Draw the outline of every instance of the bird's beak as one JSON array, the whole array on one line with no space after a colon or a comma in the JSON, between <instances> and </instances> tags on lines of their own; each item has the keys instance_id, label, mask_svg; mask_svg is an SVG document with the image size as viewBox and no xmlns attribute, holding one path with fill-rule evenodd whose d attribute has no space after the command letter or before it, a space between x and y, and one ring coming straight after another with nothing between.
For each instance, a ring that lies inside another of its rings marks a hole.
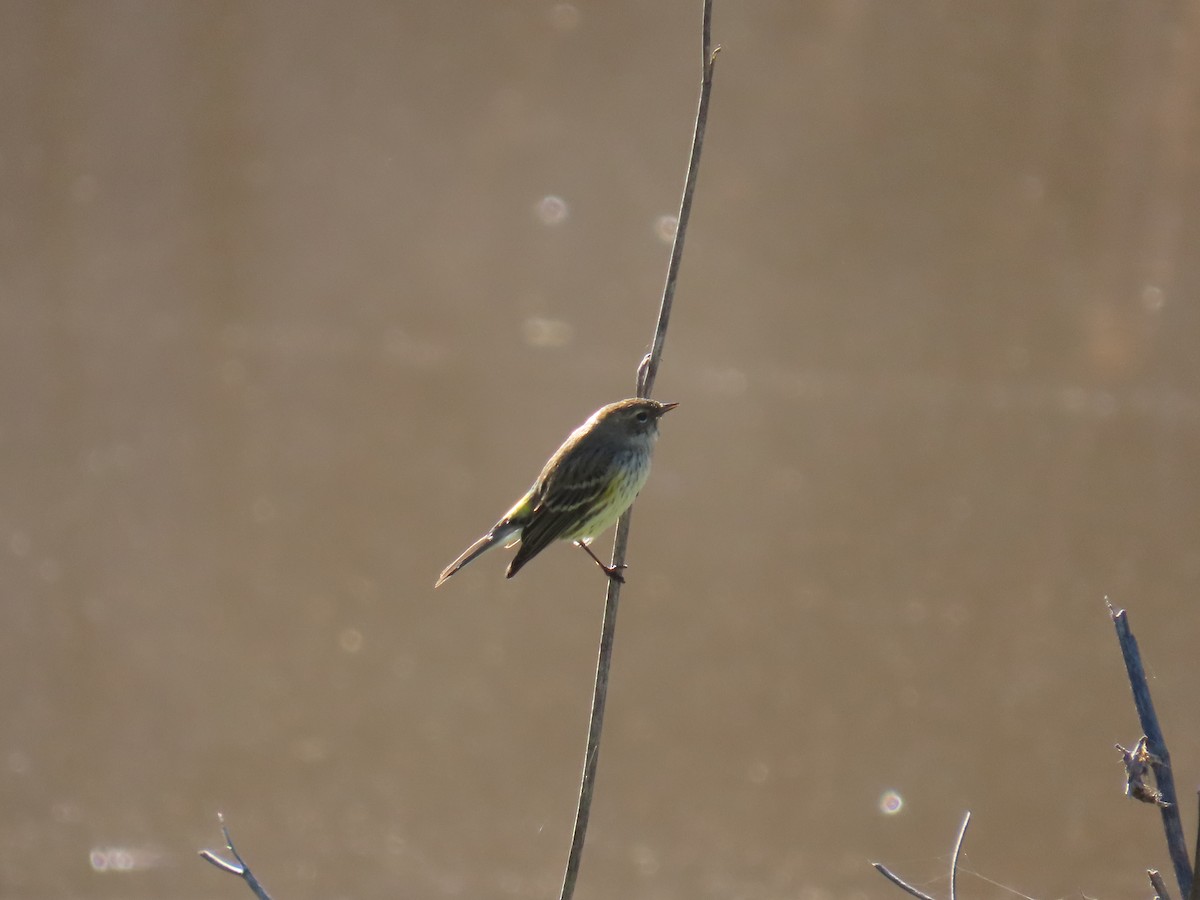
<instances>
[{"instance_id":1,"label":"bird's beak","mask_svg":"<svg viewBox=\"0 0 1200 900\"><path fill-rule=\"evenodd\" d=\"M665 413L677 407L680 404L677 402L667 402L661 404L661 408L660 415Z\"/></svg>"}]
</instances>

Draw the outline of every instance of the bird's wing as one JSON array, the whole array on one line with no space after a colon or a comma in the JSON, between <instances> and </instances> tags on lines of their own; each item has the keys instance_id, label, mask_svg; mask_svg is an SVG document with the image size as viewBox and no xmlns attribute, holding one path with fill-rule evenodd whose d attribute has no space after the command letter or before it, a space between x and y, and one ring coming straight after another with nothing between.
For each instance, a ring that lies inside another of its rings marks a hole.
<instances>
[{"instance_id":1,"label":"bird's wing","mask_svg":"<svg viewBox=\"0 0 1200 900\"><path fill-rule=\"evenodd\" d=\"M567 478L553 479L542 487L542 496L538 499L528 522L523 528L519 547L511 562L506 574L510 578L527 562L557 539L570 535L593 517L597 504L603 501L604 494L611 489L612 479L609 472L584 481L573 481L567 486L563 484Z\"/></svg>"}]
</instances>

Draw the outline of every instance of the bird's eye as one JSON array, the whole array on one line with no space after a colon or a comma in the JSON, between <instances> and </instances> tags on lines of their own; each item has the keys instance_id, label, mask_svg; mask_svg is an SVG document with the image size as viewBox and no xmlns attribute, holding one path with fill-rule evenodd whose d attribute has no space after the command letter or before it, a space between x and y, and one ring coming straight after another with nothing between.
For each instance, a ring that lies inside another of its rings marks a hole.
<instances>
[{"instance_id":1,"label":"bird's eye","mask_svg":"<svg viewBox=\"0 0 1200 900\"><path fill-rule=\"evenodd\" d=\"M649 418L649 414L644 410L637 412L635 417L637 421L641 423L645 423Z\"/></svg>"}]
</instances>

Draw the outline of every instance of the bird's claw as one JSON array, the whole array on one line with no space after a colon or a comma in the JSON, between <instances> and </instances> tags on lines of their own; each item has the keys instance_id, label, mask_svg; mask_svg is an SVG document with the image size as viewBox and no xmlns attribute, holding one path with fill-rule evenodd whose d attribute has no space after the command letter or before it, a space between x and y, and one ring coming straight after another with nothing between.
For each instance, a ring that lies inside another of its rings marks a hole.
<instances>
[{"instance_id":1,"label":"bird's claw","mask_svg":"<svg viewBox=\"0 0 1200 900\"><path fill-rule=\"evenodd\" d=\"M620 571L629 567L625 564L621 564L616 566L602 566L602 569L609 578L621 584L625 584L625 579Z\"/></svg>"}]
</instances>

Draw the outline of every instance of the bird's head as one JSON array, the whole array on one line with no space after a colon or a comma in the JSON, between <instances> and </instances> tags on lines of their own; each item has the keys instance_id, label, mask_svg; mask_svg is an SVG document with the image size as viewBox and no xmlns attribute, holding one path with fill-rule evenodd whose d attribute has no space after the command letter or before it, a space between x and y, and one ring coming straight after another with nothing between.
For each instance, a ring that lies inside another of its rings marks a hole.
<instances>
[{"instance_id":1,"label":"bird's head","mask_svg":"<svg viewBox=\"0 0 1200 900\"><path fill-rule=\"evenodd\" d=\"M652 399L632 398L610 404L598 410L594 417L598 426L606 430L612 429L633 437L657 437L659 419L678 404L673 402L663 403Z\"/></svg>"}]
</instances>

